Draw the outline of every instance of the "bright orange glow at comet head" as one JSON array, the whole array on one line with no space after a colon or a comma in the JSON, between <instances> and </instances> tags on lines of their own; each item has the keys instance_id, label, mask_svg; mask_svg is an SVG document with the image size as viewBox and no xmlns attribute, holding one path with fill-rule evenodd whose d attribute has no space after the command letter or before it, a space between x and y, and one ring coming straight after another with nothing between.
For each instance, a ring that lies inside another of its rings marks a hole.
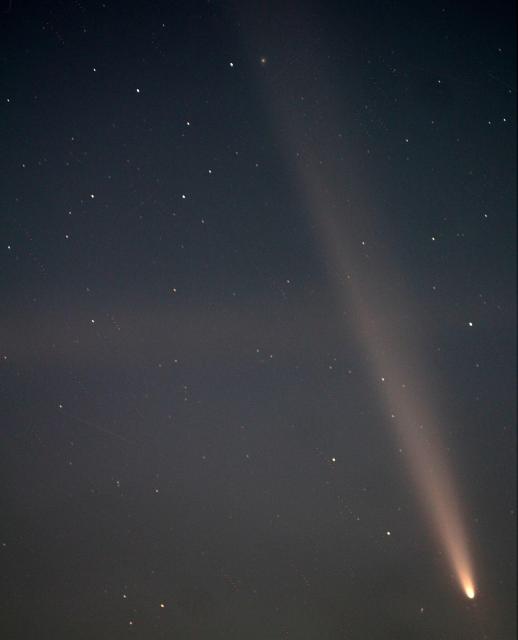
<instances>
[{"instance_id":1,"label":"bright orange glow at comet head","mask_svg":"<svg viewBox=\"0 0 518 640\"><path fill-rule=\"evenodd\" d=\"M475 597L475 591L473 587L474 586L468 585L465 589L466 596L470 599L474 599Z\"/></svg>"},{"instance_id":2,"label":"bright orange glow at comet head","mask_svg":"<svg viewBox=\"0 0 518 640\"><path fill-rule=\"evenodd\" d=\"M470 599L474 599L475 597L475 590L474 586L470 580L466 580L463 585L464 591L466 596Z\"/></svg>"}]
</instances>

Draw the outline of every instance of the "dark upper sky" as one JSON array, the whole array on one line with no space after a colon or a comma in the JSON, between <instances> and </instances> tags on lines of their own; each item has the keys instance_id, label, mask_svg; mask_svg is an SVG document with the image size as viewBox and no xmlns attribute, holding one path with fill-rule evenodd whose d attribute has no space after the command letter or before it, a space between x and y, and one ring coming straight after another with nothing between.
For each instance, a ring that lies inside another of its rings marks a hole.
<instances>
[{"instance_id":1,"label":"dark upper sky","mask_svg":"<svg viewBox=\"0 0 518 640\"><path fill-rule=\"evenodd\" d=\"M2 520L0 527L2 590L1 636L10 639L198 639L503 640L516 638L515 271L516 147L515 17L513 4L381 2L116 2L3 0L0 22L1 207L0 283L2 298L0 345ZM387 352L416 403L423 389L440 437L442 457L451 470L472 555L478 598L466 600L421 504L420 490L409 471L412 455L396 436L374 371ZM375 342L371 322L379 326L383 340Z\"/></svg>"}]
</instances>

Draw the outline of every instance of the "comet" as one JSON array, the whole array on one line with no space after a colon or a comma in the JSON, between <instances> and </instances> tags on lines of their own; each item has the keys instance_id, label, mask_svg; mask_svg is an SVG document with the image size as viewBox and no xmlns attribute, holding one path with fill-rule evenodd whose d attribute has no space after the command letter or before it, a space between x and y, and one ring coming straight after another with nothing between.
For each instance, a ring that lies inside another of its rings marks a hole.
<instances>
[{"instance_id":1,"label":"comet","mask_svg":"<svg viewBox=\"0 0 518 640\"><path fill-rule=\"evenodd\" d=\"M379 388L381 400L390 416L389 424L407 463L408 472L416 488L416 495L438 543L444 550L451 569L462 591L468 599L475 599L475 580L468 536L464 522L461 497L453 474L448 452L441 437L441 423L447 419L442 417L432 393L426 373L420 365L421 358L418 347L415 342L391 325L389 318L393 315L384 313L368 294L369 286L364 280L361 291L352 283L348 288L348 298L355 311L355 328L370 362L372 375L380 381Z\"/></svg>"},{"instance_id":2,"label":"comet","mask_svg":"<svg viewBox=\"0 0 518 640\"><path fill-rule=\"evenodd\" d=\"M372 292L381 286L370 280L378 274L374 269L367 277L360 275L344 287L336 285L344 304L352 310L353 319L352 323L370 365L372 379L377 381L381 403L386 409L387 425L392 431L405 460L421 506L439 545L444 550L453 574L466 597L471 600L475 598L475 580L468 536L462 511L462 500L452 469L451 457L441 437L441 426L448 420L441 413L430 383L418 343L399 326L396 319L402 315L402 301L398 300L398 308L389 308L386 300L382 306ZM340 234L328 212L330 208L322 206L315 218L326 246L327 263L333 265L333 273L343 272L345 266L341 261L342 252L337 247ZM385 282L390 269L388 264L378 266L380 281Z\"/></svg>"},{"instance_id":3,"label":"comet","mask_svg":"<svg viewBox=\"0 0 518 640\"><path fill-rule=\"evenodd\" d=\"M333 99L330 90L336 83L326 81L326 73L337 75L322 56L318 59L311 46L306 54L297 47L299 76L291 66L289 76L261 75L260 82L266 83L272 119L276 121L281 148L308 217L308 223L334 291L337 304L348 320L343 332L354 331L365 356L373 382L378 385L380 402L386 416L387 427L394 435L423 513L463 596L473 600L476 592L473 562L458 483L453 475L454 463L441 435L448 423L448 417L442 414L438 393L434 391L426 356L430 346L418 338L423 323L410 295L404 288L405 274L397 270L397 252L385 236L386 218L377 220L376 211L383 208L382 203L372 202L367 184L372 176L361 177L365 149L353 134L356 117L346 122L344 97ZM307 69L313 69L319 83L307 84ZM345 145L340 133L345 129L350 131ZM312 103L313 118L308 118L307 103ZM373 249L368 248L370 238L376 243ZM309 43L313 41L311 34L305 34Z\"/></svg>"},{"instance_id":4,"label":"comet","mask_svg":"<svg viewBox=\"0 0 518 640\"><path fill-rule=\"evenodd\" d=\"M386 411L388 426L392 431L402 452L423 511L439 545L445 552L448 562L460 588L468 599L475 598L475 585L473 567L461 506L461 501L453 475L448 453L440 436L441 426L447 419L441 416L423 361L421 344L398 322L401 317L419 315L411 309L410 297L401 292L391 300L376 293L389 288L392 282L402 282L402 277L392 266L390 259L382 259L379 247L377 260L372 259L364 270L354 266L366 263L359 247L365 246L361 241L353 242L354 234L343 228L344 219L354 228L358 223L353 214L337 216L338 205L343 199L340 193L333 191L334 180L319 168L325 163L317 161L312 150L307 147L299 167L300 184L304 189L310 206L312 225L340 305L349 310L350 321L370 365L372 379L378 382L380 400ZM348 277L342 274L354 274Z\"/></svg>"}]
</instances>

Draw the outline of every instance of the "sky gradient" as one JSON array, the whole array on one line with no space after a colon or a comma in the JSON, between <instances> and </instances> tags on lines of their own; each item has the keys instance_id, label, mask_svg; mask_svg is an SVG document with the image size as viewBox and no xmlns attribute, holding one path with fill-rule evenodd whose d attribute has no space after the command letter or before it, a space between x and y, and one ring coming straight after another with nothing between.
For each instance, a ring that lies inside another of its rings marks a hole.
<instances>
[{"instance_id":1,"label":"sky gradient","mask_svg":"<svg viewBox=\"0 0 518 640\"><path fill-rule=\"evenodd\" d=\"M269 3L193 2L13 2L4 3L0 34L1 92L0 284L3 301L0 328L2 522L0 528L2 575L0 635L10 639L190 639L511 640L516 637L516 40L514 4L374 2ZM469 600L458 579L468 565L477 596Z\"/></svg>"}]
</instances>

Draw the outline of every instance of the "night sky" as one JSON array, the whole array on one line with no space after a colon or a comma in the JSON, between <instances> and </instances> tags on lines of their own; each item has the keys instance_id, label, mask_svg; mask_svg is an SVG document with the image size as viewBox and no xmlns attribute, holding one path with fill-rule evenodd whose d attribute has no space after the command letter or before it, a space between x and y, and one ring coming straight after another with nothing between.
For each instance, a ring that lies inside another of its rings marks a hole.
<instances>
[{"instance_id":1,"label":"night sky","mask_svg":"<svg viewBox=\"0 0 518 640\"><path fill-rule=\"evenodd\" d=\"M0 193L0 384L1 410L0 635L4 639L457 640L516 638L516 438L515 375L516 48L514 3L432 2L118 2L91 0L2 1L0 41L1 188ZM476 591L475 599L466 598L447 551L454 517L458 520ZM433 502L454 505L442 521Z\"/></svg>"}]
</instances>

